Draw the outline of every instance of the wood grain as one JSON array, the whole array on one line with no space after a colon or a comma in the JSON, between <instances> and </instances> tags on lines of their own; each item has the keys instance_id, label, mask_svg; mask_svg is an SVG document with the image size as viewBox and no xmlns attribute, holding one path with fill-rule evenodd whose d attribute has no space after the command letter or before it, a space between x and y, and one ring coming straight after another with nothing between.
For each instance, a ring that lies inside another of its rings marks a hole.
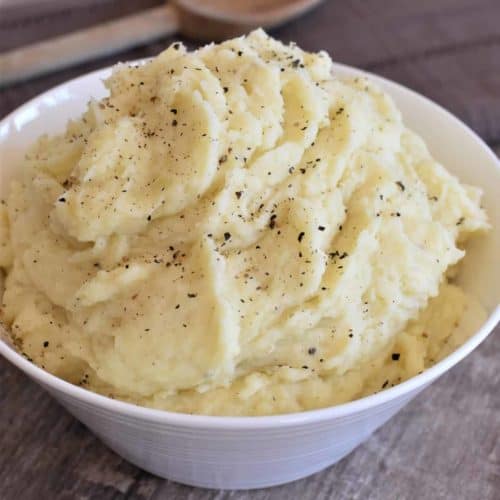
<instances>
[{"instance_id":1,"label":"wood grain","mask_svg":"<svg viewBox=\"0 0 500 500\"><path fill-rule=\"evenodd\" d=\"M4 500L75 499L152 499L229 500L340 499L367 498L376 500L465 499L497 500L500 492L500 372L500 326L475 352L418 397L363 445L335 466L307 479L281 487L250 492L222 492L194 489L157 478L132 466L107 449L87 430L25 376L1 358L0 365L0 498ZM452 111L470 125L500 154L500 2L495 0L387 0L383 2L327 0L324 5L304 18L273 33L284 40L294 40L309 50L327 49L337 61L362 67L396 80L432 98ZM51 7L50 15L43 15L42 7L0 9L0 50L131 12L143 5L152 6L162 1L69 0L64 7ZM31 97L67 79L114 62L157 54L168 43L169 39L0 91L0 117Z\"/></svg>"}]
</instances>

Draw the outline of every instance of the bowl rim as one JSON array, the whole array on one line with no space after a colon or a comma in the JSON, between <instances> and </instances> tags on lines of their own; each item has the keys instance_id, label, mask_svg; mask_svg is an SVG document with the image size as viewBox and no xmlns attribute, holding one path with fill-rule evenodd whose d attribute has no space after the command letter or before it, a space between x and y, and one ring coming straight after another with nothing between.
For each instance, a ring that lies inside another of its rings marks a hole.
<instances>
[{"instance_id":1,"label":"bowl rim","mask_svg":"<svg viewBox=\"0 0 500 500\"><path fill-rule=\"evenodd\" d=\"M392 387L347 403L316 409L299 412L275 415L253 416L218 416L181 413L141 406L99 394L66 381L46 371L28 360L12 348L4 339L0 337L0 354L32 379L47 389L52 389L86 404L112 412L151 422L189 428L229 430L274 428L316 423L349 416L366 411L406 395L410 397L443 374L473 351L493 330L500 319L500 305L497 305L483 324L464 344L434 365L415 376ZM466 134L490 159L493 165L500 171L500 160L480 137L468 126L438 103L407 87L384 77L347 65L333 62L333 68L358 76L366 76L388 88L405 93L412 99L432 106ZM0 130L13 120L15 116L45 97L79 80L101 78L112 70L114 66L107 66L66 81L34 97L11 112L0 121ZM142 64L151 58L125 62L127 64ZM1 329L8 335L4 327L0 325Z\"/></svg>"}]
</instances>

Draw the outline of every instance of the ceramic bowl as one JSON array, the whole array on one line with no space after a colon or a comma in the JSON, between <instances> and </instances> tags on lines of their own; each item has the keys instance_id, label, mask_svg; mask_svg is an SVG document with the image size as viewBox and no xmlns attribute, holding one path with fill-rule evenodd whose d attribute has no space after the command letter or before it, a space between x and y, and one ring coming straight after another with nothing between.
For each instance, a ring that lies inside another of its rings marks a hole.
<instances>
[{"instance_id":1,"label":"ceramic bowl","mask_svg":"<svg viewBox=\"0 0 500 500\"><path fill-rule=\"evenodd\" d=\"M45 389L114 451L132 463L154 474L187 484L204 487L237 489L266 487L299 479L332 465L354 449L419 393L476 348L492 330L500 318L500 266L498 260L500 245L500 164L497 158L475 133L444 109L422 96L393 82L371 75L395 100L408 126L423 136L434 156L463 181L480 186L484 191L483 202L494 228L487 237L477 239L469 251L461 277L462 285L480 300L488 311L488 319L472 337L456 351L423 373L395 387L350 403L318 410L278 416L250 417L218 417L186 415L144 408L104 397L61 380L29 362L14 350L6 338L0 342L0 353ZM75 79L42 94L16 110L0 123L0 194L5 195L9 179L19 163L27 146L43 133L55 133L63 130L68 119L81 115L90 97L101 98L106 92L101 81L111 73L109 68ZM343 76L366 74L352 68L335 63L334 73Z\"/></svg>"}]
</instances>

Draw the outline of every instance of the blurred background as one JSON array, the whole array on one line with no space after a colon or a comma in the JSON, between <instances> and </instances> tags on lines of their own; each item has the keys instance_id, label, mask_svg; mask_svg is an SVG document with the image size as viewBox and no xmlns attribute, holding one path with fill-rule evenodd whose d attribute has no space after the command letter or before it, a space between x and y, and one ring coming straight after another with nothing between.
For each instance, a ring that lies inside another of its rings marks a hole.
<instances>
[{"instance_id":1,"label":"blurred background","mask_svg":"<svg viewBox=\"0 0 500 500\"><path fill-rule=\"evenodd\" d=\"M285 41L294 40L307 50L326 49L335 61L357 66L386 76L410 87L430 97L454 112L480 134L490 145L497 147L500 142L500 20L500 0L325 0L319 6L282 27L270 30L273 35ZM0 53L11 49L131 14L166 3L161 0L0 0ZM191 49L201 43L193 38L187 39L180 36L166 38L103 58L98 58L62 71L1 89L0 116L4 115L29 98L63 81L95 69L120 61L155 55L175 39L182 39ZM233 0L232 4L253 5L247 0ZM261 8L267 1L261 0L254 3ZM209 4L210 0L199 2ZM267 0L272 4L277 0Z\"/></svg>"},{"instance_id":2,"label":"blurred background","mask_svg":"<svg viewBox=\"0 0 500 500\"><path fill-rule=\"evenodd\" d=\"M107 449L91 434L21 373L0 358L0 499L81 499L156 498L203 500L336 499L469 499L498 500L500 489L500 401L498 397L500 346L498 330L475 353L426 391L425 398L417 398L395 418L353 453L336 465L310 478L281 487L249 493L196 490L156 478L132 466ZM335 61L362 68L397 81L435 100L467 123L500 155L500 0L324 0L317 7L285 25L269 31L272 35L286 42L292 40L308 51L327 50ZM13 49L164 4L161 0L0 0L0 56ZM200 45L195 35L188 38L171 36L105 57L96 57L82 64L0 88L0 118L34 96L62 82L93 70L118 62L156 55L176 39L182 40L192 49ZM231 0L231 7L266 8L266 0ZM267 0L285 5L287 0ZM207 5L211 0L199 0Z\"/></svg>"}]
</instances>

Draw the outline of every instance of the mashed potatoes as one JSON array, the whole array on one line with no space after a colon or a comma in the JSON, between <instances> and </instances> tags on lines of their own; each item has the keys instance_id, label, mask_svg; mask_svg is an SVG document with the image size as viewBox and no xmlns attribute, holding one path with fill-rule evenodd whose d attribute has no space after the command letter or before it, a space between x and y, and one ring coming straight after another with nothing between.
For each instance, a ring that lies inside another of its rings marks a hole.
<instances>
[{"instance_id":1,"label":"mashed potatoes","mask_svg":"<svg viewBox=\"0 0 500 500\"><path fill-rule=\"evenodd\" d=\"M56 375L111 396L159 408L206 414L268 414L303 410L339 403L388 387L428 367L449 347L462 341L478 311L474 302L446 279L446 272L465 255L461 245L471 233L487 228L486 216L479 206L480 191L463 185L432 158L420 138L406 128L393 102L367 79L341 80L331 74L331 61L325 53L309 54L292 45L285 46L260 31L190 53L177 43L140 68L120 65L106 83L110 97L89 104L87 112L58 137L42 137L30 152L0 211L0 263L6 275L2 315L18 348L33 361Z\"/></svg>"}]
</instances>

